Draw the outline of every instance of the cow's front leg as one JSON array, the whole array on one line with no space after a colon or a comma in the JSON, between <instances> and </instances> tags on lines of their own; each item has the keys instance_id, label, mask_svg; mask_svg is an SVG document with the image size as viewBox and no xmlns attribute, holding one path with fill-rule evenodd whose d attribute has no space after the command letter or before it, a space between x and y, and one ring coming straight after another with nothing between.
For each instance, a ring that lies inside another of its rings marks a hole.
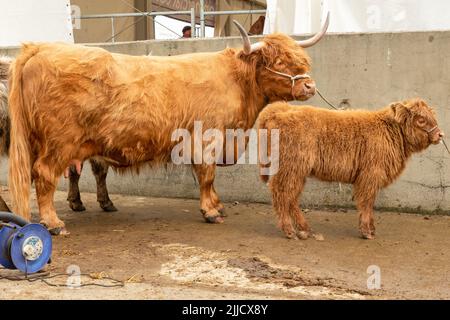
<instances>
[{"instance_id":1,"label":"cow's front leg","mask_svg":"<svg viewBox=\"0 0 450 320\"><path fill-rule=\"evenodd\" d=\"M106 179L108 171L108 165L102 161L98 161L93 159L90 159L91 168L96 180L97 186L97 200L99 203L101 208L106 212L113 212L118 210L116 208L110 199L109 196L106 183Z\"/></svg>"},{"instance_id":2,"label":"cow's front leg","mask_svg":"<svg viewBox=\"0 0 450 320\"><path fill-rule=\"evenodd\" d=\"M81 198L79 188L79 180L80 176L77 171L75 167L76 166L70 166L69 173L69 188L67 201L69 202L69 207L74 211L78 212L85 211L86 209L81 200Z\"/></svg>"},{"instance_id":3,"label":"cow's front leg","mask_svg":"<svg viewBox=\"0 0 450 320\"><path fill-rule=\"evenodd\" d=\"M198 178L200 187L200 209L206 222L211 223L223 223L224 220L220 213L218 209L220 203L218 197L213 188L213 185L215 177L215 165L194 165L194 170Z\"/></svg>"},{"instance_id":4,"label":"cow's front leg","mask_svg":"<svg viewBox=\"0 0 450 320\"><path fill-rule=\"evenodd\" d=\"M374 190L373 186L368 186L364 184L356 184L354 193L355 199L357 203L357 208L359 212L359 229L363 238L371 240L375 238L375 225L374 221L373 208L376 197L376 190Z\"/></svg>"},{"instance_id":5,"label":"cow's front leg","mask_svg":"<svg viewBox=\"0 0 450 320\"><path fill-rule=\"evenodd\" d=\"M214 185L212 185L211 192L211 196L214 203L215 207L218 211L220 213L221 217L226 217L227 215L225 211L225 207L224 206L220 201L219 197L214 187Z\"/></svg>"},{"instance_id":6,"label":"cow's front leg","mask_svg":"<svg viewBox=\"0 0 450 320\"><path fill-rule=\"evenodd\" d=\"M57 216L53 201L58 179L57 177L52 177L53 170L41 164L42 165L34 166L38 168L33 174L35 183L37 199L41 219L40 223L46 226L53 235L64 234L68 234L64 222L60 220Z\"/></svg>"}]
</instances>

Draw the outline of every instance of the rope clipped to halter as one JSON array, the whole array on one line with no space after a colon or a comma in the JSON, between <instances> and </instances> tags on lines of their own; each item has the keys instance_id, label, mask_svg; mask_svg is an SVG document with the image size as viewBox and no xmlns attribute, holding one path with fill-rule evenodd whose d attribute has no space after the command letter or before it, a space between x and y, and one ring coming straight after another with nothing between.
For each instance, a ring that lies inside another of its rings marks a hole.
<instances>
[{"instance_id":1,"label":"rope clipped to halter","mask_svg":"<svg viewBox=\"0 0 450 320\"><path fill-rule=\"evenodd\" d=\"M300 74L293 76L288 74L273 70L267 67L265 67L267 70L283 77L289 78L291 81L291 93L294 100L297 100L295 99L294 90L295 83L297 80L304 79L311 79L311 77L307 74Z\"/></svg>"}]
</instances>

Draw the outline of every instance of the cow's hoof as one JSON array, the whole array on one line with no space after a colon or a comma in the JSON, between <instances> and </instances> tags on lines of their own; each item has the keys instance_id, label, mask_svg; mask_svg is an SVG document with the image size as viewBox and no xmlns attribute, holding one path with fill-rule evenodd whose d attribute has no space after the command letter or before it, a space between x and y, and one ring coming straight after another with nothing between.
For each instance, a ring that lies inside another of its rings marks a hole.
<instances>
[{"instance_id":1,"label":"cow's hoof","mask_svg":"<svg viewBox=\"0 0 450 320\"><path fill-rule=\"evenodd\" d=\"M50 228L45 224L47 223L41 222L41 226L42 224L48 230L50 234L54 236L63 235L68 235L70 234L65 227L58 227Z\"/></svg>"},{"instance_id":2,"label":"cow's hoof","mask_svg":"<svg viewBox=\"0 0 450 320\"><path fill-rule=\"evenodd\" d=\"M69 203L69 207L73 210L71 211L80 212L87 210L81 201L70 201Z\"/></svg>"},{"instance_id":3,"label":"cow's hoof","mask_svg":"<svg viewBox=\"0 0 450 320\"><path fill-rule=\"evenodd\" d=\"M224 223L225 220L220 215L216 216L209 216L205 215L204 218L207 223L215 224L219 224Z\"/></svg>"},{"instance_id":4,"label":"cow's hoof","mask_svg":"<svg viewBox=\"0 0 450 320\"><path fill-rule=\"evenodd\" d=\"M66 236L70 234L70 232L64 227L56 227L58 228L48 229L51 235L56 236Z\"/></svg>"},{"instance_id":5,"label":"cow's hoof","mask_svg":"<svg viewBox=\"0 0 450 320\"><path fill-rule=\"evenodd\" d=\"M228 216L226 212L225 208L222 208L218 210L219 213L221 217L226 217Z\"/></svg>"},{"instance_id":6,"label":"cow's hoof","mask_svg":"<svg viewBox=\"0 0 450 320\"><path fill-rule=\"evenodd\" d=\"M108 202L102 203L100 201L100 207L101 207L103 211L108 212L114 212L118 211L118 210L111 201L106 201Z\"/></svg>"},{"instance_id":7,"label":"cow's hoof","mask_svg":"<svg viewBox=\"0 0 450 320\"><path fill-rule=\"evenodd\" d=\"M220 224L224 222L224 220L223 218L218 211L216 211L211 213L207 213L205 210L201 210L201 212L204 218L207 223L216 224Z\"/></svg>"},{"instance_id":8,"label":"cow's hoof","mask_svg":"<svg viewBox=\"0 0 450 320\"><path fill-rule=\"evenodd\" d=\"M375 239L375 235L371 233L362 233L361 235L363 239L369 240L373 240Z\"/></svg>"}]
</instances>

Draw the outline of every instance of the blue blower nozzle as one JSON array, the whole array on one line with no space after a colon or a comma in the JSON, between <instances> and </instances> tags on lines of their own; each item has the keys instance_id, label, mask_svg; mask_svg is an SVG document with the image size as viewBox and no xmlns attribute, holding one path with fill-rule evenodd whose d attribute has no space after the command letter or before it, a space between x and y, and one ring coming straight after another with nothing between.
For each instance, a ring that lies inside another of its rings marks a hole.
<instances>
[{"instance_id":1,"label":"blue blower nozzle","mask_svg":"<svg viewBox=\"0 0 450 320\"><path fill-rule=\"evenodd\" d=\"M16 215L6 212L0 212L0 264L4 267L10 269L17 269L27 274L35 273L43 269L50 261L52 249L52 239L50 234L46 228L39 224L31 223Z\"/></svg>"}]
</instances>

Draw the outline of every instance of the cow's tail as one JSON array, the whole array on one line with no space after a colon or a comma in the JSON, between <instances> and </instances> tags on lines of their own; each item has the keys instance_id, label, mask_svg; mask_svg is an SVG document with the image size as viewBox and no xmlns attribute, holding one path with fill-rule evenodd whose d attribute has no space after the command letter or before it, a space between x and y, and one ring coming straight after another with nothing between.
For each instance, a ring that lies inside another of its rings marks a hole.
<instances>
[{"instance_id":1,"label":"cow's tail","mask_svg":"<svg viewBox=\"0 0 450 320\"><path fill-rule=\"evenodd\" d=\"M260 174L260 178L264 183L268 183L270 176L263 173L269 166L262 161L263 157L270 157L270 135L268 131L267 124L267 120L264 116L260 116L258 122L258 148L259 160ZM263 148L264 145L261 140L266 138L267 142L266 144L267 148Z\"/></svg>"},{"instance_id":2,"label":"cow's tail","mask_svg":"<svg viewBox=\"0 0 450 320\"><path fill-rule=\"evenodd\" d=\"M279 161L278 156L279 150L272 150L272 147L279 148L278 143L273 144L271 140L272 138L272 129L280 130L277 119L277 114L288 111L290 107L287 103L280 102L267 107L261 112L258 118L258 143L260 178L264 183L268 183L272 175L275 174L272 170L275 163ZM262 144L262 139L266 140L264 144ZM269 163L266 162L270 159Z\"/></svg>"},{"instance_id":3,"label":"cow's tail","mask_svg":"<svg viewBox=\"0 0 450 320\"><path fill-rule=\"evenodd\" d=\"M23 90L23 70L26 63L38 52L38 47L31 45L23 45L20 55L16 59L12 64L10 69L9 80L10 93L9 96L9 110L11 122L11 137L9 153L9 172L8 183L11 195L13 207L13 212L25 218L30 219L30 204L29 204L31 184L31 150L29 141L31 130L31 126L32 112L30 104L24 101ZM33 97L29 97L28 101L32 101Z\"/></svg>"},{"instance_id":4,"label":"cow's tail","mask_svg":"<svg viewBox=\"0 0 450 320\"><path fill-rule=\"evenodd\" d=\"M12 58L5 56L0 56L0 156L7 156L9 147L10 139L10 121L8 109L8 84L7 86L9 68L13 60Z\"/></svg>"}]
</instances>

